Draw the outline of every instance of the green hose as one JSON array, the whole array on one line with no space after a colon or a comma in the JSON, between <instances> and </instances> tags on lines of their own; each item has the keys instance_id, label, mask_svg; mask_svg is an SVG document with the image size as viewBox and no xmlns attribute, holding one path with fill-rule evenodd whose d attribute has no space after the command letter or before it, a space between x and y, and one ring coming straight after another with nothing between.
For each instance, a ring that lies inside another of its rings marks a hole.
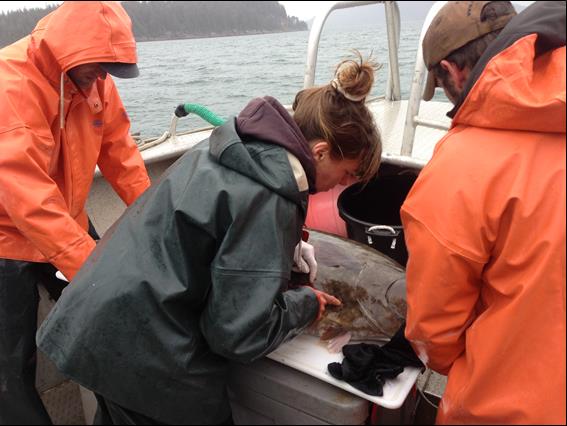
<instances>
[{"instance_id":1,"label":"green hose","mask_svg":"<svg viewBox=\"0 0 567 426\"><path fill-rule=\"evenodd\" d=\"M182 117L188 115L189 113L193 113L197 115L209 123L214 126L220 126L224 124L225 120L219 117L211 111L205 107L199 104L187 103L185 104L180 104L176 109L174 114L178 117Z\"/></svg>"}]
</instances>

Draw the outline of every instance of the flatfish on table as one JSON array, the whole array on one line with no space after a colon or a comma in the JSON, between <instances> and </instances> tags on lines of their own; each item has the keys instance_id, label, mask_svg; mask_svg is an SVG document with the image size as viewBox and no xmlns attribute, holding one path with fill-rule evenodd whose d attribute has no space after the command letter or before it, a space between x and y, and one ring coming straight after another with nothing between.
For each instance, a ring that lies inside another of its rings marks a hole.
<instances>
[{"instance_id":1,"label":"flatfish on table","mask_svg":"<svg viewBox=\"0 0 567 426\"><path fill-rule=\"evenodd\" d=\"M349 340L364 341L388 341L398 330L406 319L406 298L405 269L393 260L370 247L348 239L318 231L310 230L309 243L314 246L318 267L317 277L314 287L338 298L343 303L339 308L328 304L323 318L304 332L309 334L319 336L321 340L329 341L329 351L338 352ZM305 275L292 277L292 284L306 284Z\"/></svg>"}]
</instances>

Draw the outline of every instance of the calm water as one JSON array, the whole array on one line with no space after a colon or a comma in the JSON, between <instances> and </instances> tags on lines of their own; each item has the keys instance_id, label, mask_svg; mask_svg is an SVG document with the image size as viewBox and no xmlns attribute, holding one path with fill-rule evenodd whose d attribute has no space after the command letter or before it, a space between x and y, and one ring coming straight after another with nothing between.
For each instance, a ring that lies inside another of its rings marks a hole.
<instances>
[{"instance_id":1,"label":"calm water","mask_svg":"<svg viewBox=\"0 0 567 426\"><path fill-rule=\"evenodd\" d=\"M271 95L284 104L291 104L296 93L303 85L309 32L301 32L215 38L147 42L138 43L140 77L129 80L115 79L116 83L132 122L132 132L140 132L143 138L161 135L168 128L175 105L188 102L203 104L224 118L237 114L253 97ZM378 72L373 95L383 95L386 89L388 55L386 29L371 29L353 31L323 32L320 42L315 84L324 84L332 79L335 65L350 54L351 49L356 48L366 56L371 53L384 66ZM407 22L402 24L399 53L400 77L403 99L408 98L418 44L421 22ZM205 125L201 118L191 115L179 122L178 131Z\"/></svg>"}]
</instances>

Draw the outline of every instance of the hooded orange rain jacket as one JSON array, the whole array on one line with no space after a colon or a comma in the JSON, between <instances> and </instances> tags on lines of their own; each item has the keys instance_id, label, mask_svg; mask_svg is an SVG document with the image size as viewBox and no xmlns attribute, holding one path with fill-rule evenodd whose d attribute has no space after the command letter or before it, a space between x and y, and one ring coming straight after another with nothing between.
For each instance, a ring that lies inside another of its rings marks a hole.
<instances>
[{"instance_id":1,"label":"hooded orange rain jacket","mask_svg":"<svg viewBox=\"0 0 567 426\"><path fill-rule=\"evenodd\" d=\"M408 309L406 334L420 358L432 369L448 376L448 383L438 411L437 424L565 424L566 378L565 324L566 252L566 168L565 47L555 49L535 58L536 33L522 38L490 60L457 112L450 130L437 146L432 159L424 168L402 207L402 218L410 255L407 270Z\"/></svg>"},{"instance_id":2,"label":"hooded orange rain jacket","mask_svg":"<svg viewBox=\"0 0 567 426\"><path fill-rule=\"evenodd\" d=\"M66 75L66 71L78 65L96 62L115 62L136 63L137 55L130 19L118 2L64 2L60 7L41 20L30 35L0 51L0 199L0 258L52 263L71 280L96 244L87 233L88 224L85 205L97 164L103 174L126 204L131 204L149 185L149 179L139 151L129 134L130 123L111 76L96 81L88 93L80 91Z\"/></svg>"}]
</instances>

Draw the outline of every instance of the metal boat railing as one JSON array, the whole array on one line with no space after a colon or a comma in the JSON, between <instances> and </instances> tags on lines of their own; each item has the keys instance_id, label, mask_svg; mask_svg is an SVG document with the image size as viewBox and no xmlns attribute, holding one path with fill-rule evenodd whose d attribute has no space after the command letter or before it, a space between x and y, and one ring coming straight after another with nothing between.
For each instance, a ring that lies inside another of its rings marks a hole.
<instances>
[{"instance_id":1,"label":"metal boat railing","mask_svg":"<svg viewBox=\"0 0 567 426\"><path fill-rule=\"evenodd\" d=\"M399 66L398 53L400 42L400 11L396 1L339 1L326 7L314 20L309 36L303 88L314 86L320 39L323 29L330 14L337 10L383 3L385 12L388 44L389 69L385 95L368 99L366 104L386 103L386 105L396 105L403 102L407 108L404 121L403 116L399 127L400 143L391 151L382 153L385 161L407 166L420 168L427 162L426 158L415 156L414 143L418 126L445 131L449 129L449 122L434 119L430 116L420 115L420 108L426 70L422 55L421 41L431 22L436 13L446 2L438 1L431 8L422 27L419 44L416 55L415 66L410 91L409 100L401 101L400 71ZM169 129L164 132L161 136L137 141L140 150L146 150L167 141L177 145L179 137L210 130L210 126L179 133L176 130L178 118L173 114Z\"/></svg>"},{"instance_id":2,"label":"metal boat railing","mask_svg":"<svg viewBox=\"0 0 567 426\"><path fill-rule=\"evenodd\" d=\"M333 11L337 10L369 5L374 4L385 4L389 53L389 73L386 94L386 99L391 100L397 100L401 99L398 55L398 50L400 35L400 16L399 9L396 2L390 1L340 1L326 7L322 13L315 17L309 36L306 68L304 80L304 88L312 87L314 84L315 73L320 39L323 28L328 17Z\"/></svg>"},{"instance_id":3,"label":"metal boat railing","mask_svg":"<svg viewBox=\"0 0 567 426\"><path fill-rule=\"evenodd\" d=\"M414 142L416 129L418 125L447 131L449 127L445 123L420 117L419 112L423 90L426 68L423 58L422 47L422 41L429 26L439 10L447 1L437 1L430 9L422 27L416 57L414 73L412 81L402 142L402 146L400 154L403 156L411 156Z\"/></svg>"},{"instance_id":4,"label":"metal boat railing","mask_svg":"<svg viewBox=\"0 0 567 426\"><path fill-rule=\"evenodd\" d=\"M309 37L306 67L304 81L304 88L311 87L314 83L320 37L328 17L333 11L374 4L384 4L386 20L389 55L389 72L386 93L383 99L387 101L399 101L401 96L398 54L400 35L400 15L397 2L391 1L341 1L328 6L322 13L315 18ZM423 126L441 130L448 130L449 126L444 122L433 120L419 116L419 112L424 83L425 71L425 66L422 55L421 42L426 31L437 12L446 2L440 1L435 3L429 12L422 28L419 45L416 57L415 67L409 99L400 154L403 157L408 157L405 161L411 163L414 140L417 126Z\"/></svg>"}]
</instances>

